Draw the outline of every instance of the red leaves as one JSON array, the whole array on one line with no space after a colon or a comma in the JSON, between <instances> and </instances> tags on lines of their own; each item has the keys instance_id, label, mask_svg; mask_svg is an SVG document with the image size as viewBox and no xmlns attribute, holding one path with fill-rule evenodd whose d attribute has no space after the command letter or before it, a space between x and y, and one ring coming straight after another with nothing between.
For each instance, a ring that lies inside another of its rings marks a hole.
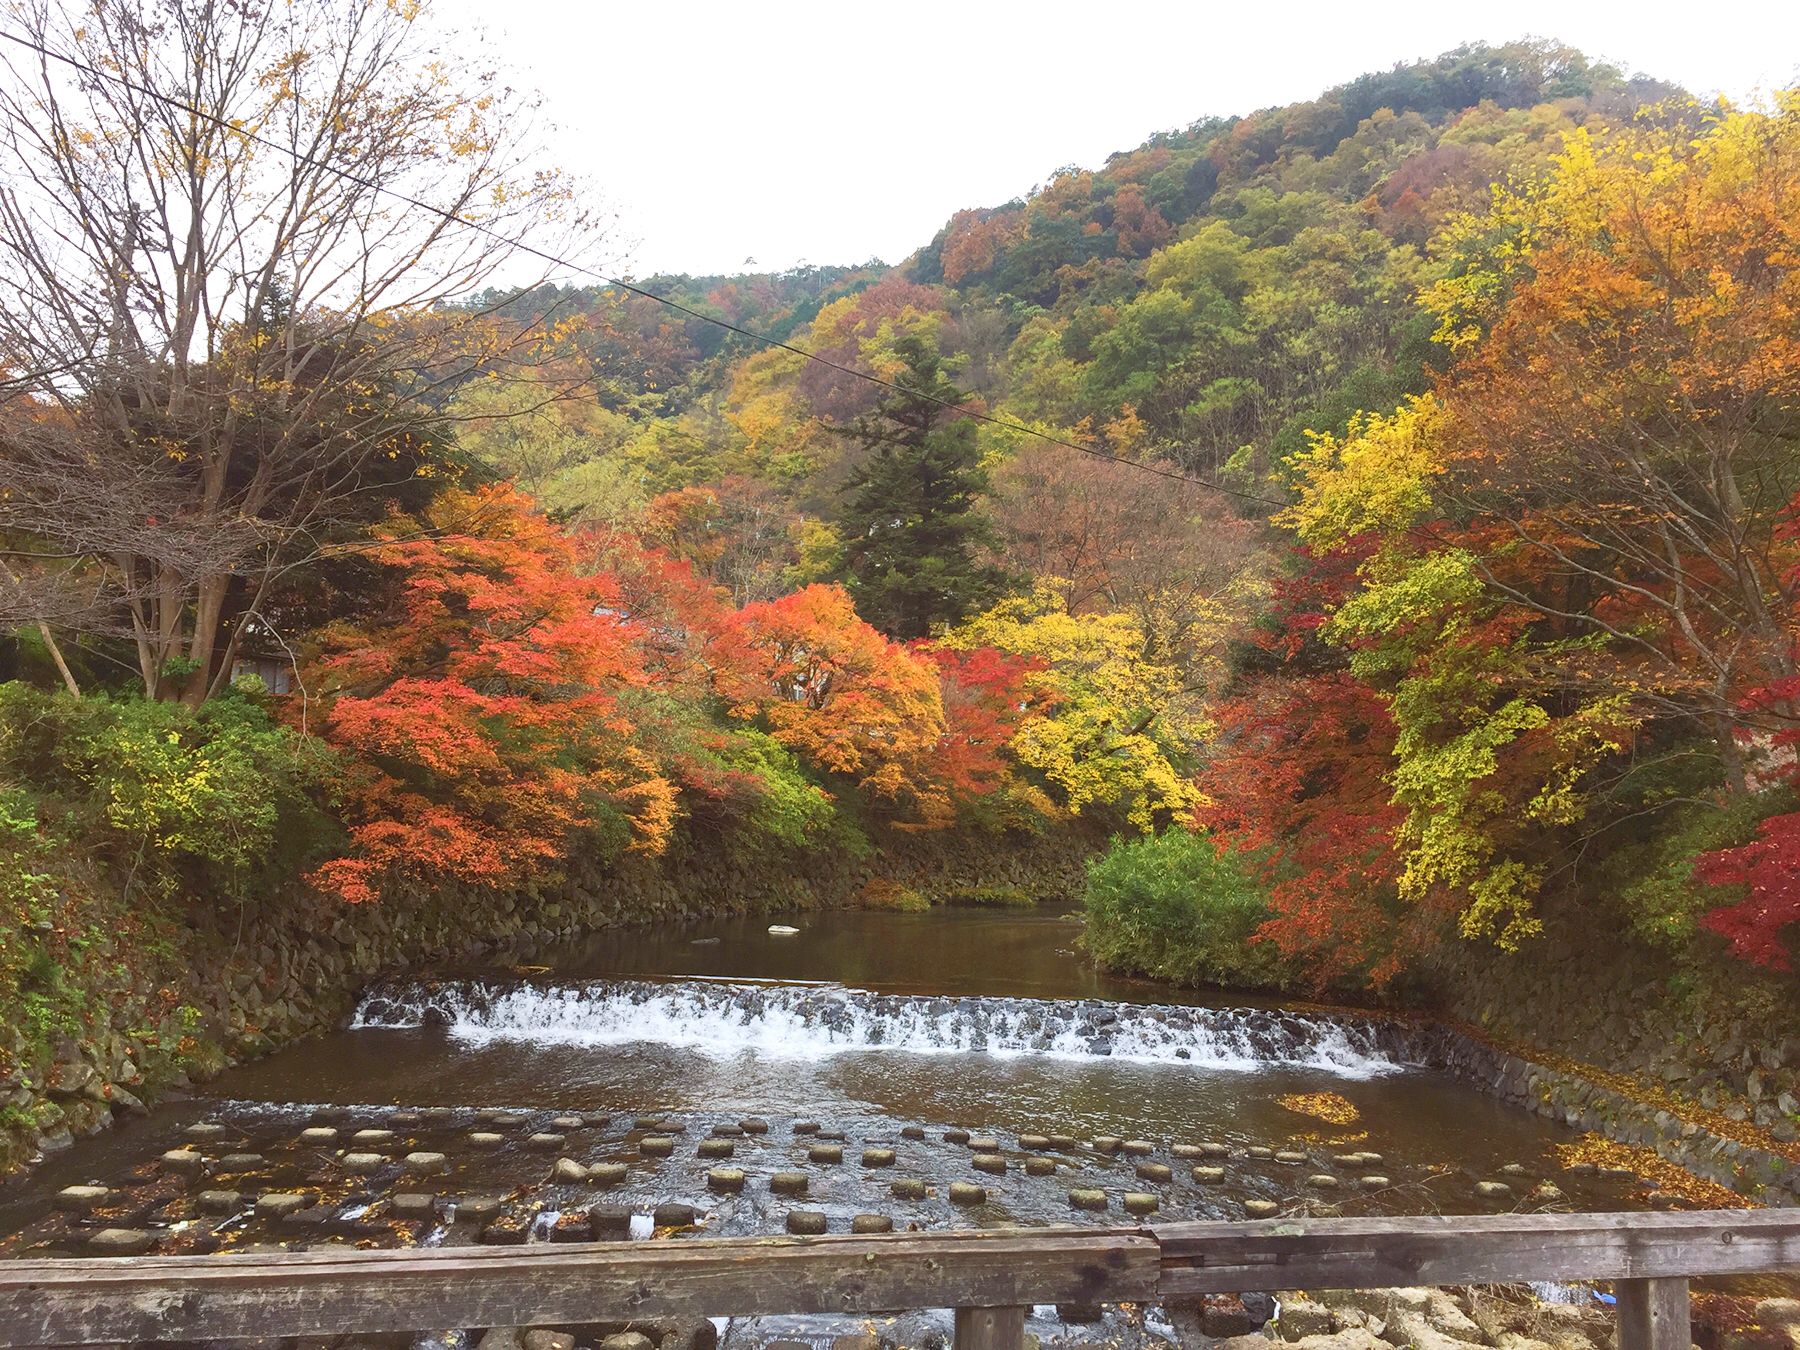
<instances>
[{"instance_id":1,"label":"red leaves","mask_svg":"<svg viewBox=\"0 0 1800 1350\"><path fill-rule=\"evenodd\" d=\"M1791 812L1763 820L1752 843L1702 855L1695 869L1696 879L1710 885L1740 885L1748 888L1747 898L1735 904L1715 909L1701 919L1702 926L1728 937L1732 956L1782 971L1792 970L1790 951L1780 938L1783 928L1800 921L1800 812Z\"/></svg>"}]
</instances>

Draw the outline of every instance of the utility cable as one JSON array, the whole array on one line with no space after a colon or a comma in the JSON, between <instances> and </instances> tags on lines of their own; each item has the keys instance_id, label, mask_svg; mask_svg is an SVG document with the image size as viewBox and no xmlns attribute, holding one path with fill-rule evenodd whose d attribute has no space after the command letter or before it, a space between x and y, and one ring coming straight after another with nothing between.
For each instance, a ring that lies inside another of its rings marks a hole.
<instances>
[{"instance_id":1,"label":"utility cable","mask_svg":"<svg viewBox=\"0 0 1800 1350\"><path fill-rule=\"evenodd\" d=\"M359 186L498 241L509 248L646 299L771 348L786 351L818 365L913 398L933 403L967 417L1111 463L1279 509L1289 503L1135 460L1127 459L1054 435L1022 423L984 413L831 360L779 339L760 334L577 262L507 236L487 226L282 145L184 101L46 47L0 27L0 37L94 78L109 80L170 107L292 158L297 164L336 175ZM0 381L0 387L26 383L69 367L65 366Z\"/></svg>"}]
</instances>

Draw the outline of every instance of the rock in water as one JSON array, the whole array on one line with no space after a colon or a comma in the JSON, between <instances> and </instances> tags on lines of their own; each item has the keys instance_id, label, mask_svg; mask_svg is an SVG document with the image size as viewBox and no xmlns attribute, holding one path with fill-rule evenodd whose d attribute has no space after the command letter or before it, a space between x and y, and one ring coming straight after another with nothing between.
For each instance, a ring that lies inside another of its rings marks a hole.
<instances>
[{"instance_id":1,"label":"rock in water","mask_svg":"<svg viewBox=\"0 0 1800 1350\"><path fill-rule=\"evenodd\" d=\"M984 1204L987 1199L987 1191L983 1186L959 1181L951 1183L948 1199L954 1204L971 1206Z\"/></svg>"},{"instance_id":2,"label":"rock in water","mask_svg":"<svg viewBox=\"0 0 1800 1350\"><path fill-rule=\"evenodd\" d=\"M1122 1197L1122 1206L1131 1214L1142 1215L1156 1212L1159 1208L1159 1198L1154 1194L1138 1192L1125 1192Z\"/></svg>"},{"instance_id":3,"label":"rock in water","mask_svg":"<svg viewBox=\"0 0 1800 1350\"><path fill-rule=\"evenodd\" d=\"M1087 1188L1076 1188L1069 1191L1069 1200L1071 1207L1082 1210L1103 1211L1107 1208L1107 1196L1103 1190Z\"/></svg>"},{"instance_id":4,"label":"rock in water","mask_svg":"<svg viewBox=\"0 0 1800 1350\"><path fill-rule=\"evenodd\" d=\"M776 924L768 927L767 932L772 935L783 936L797 935L800 930L793 926Z\"/></svg>"},{"instance_id":5,"label":"rock in water","mask_svg":"<svg viewBox=\"0 0 1800 1350\"><path fill-rule=\"evenodd\" d=\"M894 1231L894 1222L891 1216L880 1214L858 1214L852 1217L851 1232L861 1234L884 1233Z\"/></svg>"},{"instance_id":6,"label":"rock in water","mask_svg":"<svg viewBox=\"0 0 1800 1350\"><path fill-rule=\"evenodd\" d=\"M802 1210L790 1210L786 1217L786 1228L789 1233L799 1235L820 1235L825 1233L827 1226L826 1216L822 1211Z\"/></svg>"},{"instance_id":7,"label":"rock in water","mask_svg":"<svg viewBox=\"0 0 1800 1350\"><path fill-rule=\"evenodd\" d=\"M769 1188L771 1193L781 1195L803 1195L807 1192L808 1178L804 1172L790 1172L775 1172L769 1179Z\"/></svg>"}]
</instances>

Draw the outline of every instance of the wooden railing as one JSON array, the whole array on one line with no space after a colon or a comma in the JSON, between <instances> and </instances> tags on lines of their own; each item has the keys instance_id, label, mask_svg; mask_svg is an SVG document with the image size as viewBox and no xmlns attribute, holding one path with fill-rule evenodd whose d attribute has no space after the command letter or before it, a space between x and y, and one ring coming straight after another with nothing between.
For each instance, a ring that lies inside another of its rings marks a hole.
<instances>
[{"instance_id":1,"label":"wooden railing","mask_svg":"<svg viewBox=\"0 0 1800 1350\"><path fill-rule=\"evenodd\" d=\"M1017 1350L1031 1304L1145 1302L1227 1292L1586 1280L1610 1280L1617 1296L1620 1350L1689 1350L1688 1278L1800 1271L1800 1211L1755 1211L1278 1220L801 1238L763 1238L373 1251L340 1249L291 1254L0 1262L0 1347L392 1332L432 1328L555 1325L690 1314L863 1313L954 1307L957 1350Z\"/></svg>"}]
</instances>

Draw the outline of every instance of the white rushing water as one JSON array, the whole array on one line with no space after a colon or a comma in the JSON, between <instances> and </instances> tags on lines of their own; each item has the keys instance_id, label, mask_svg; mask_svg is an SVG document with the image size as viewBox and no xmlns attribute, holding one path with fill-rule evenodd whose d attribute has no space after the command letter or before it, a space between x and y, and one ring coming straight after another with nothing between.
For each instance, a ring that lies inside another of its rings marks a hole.
<instances>
[{"instance_id":1,"label":"white rushing water","mask_svg":"<svg viewBox=\"0 0 1800 1350\"><path fill-rule=\"evenodd\" d=\"M698 982L599 981L544 985L470 982L385 988L366 995L351 1024L357 1028L443 1027L450 1037L474 1045L511 1041L545 1045L602 1047L651 1043L723 1058L748 1051L771 1057L814 1058L851 1051L886 1050L932 1054L977 1052L1087 1059L1098 1056L1139 1063L1183 1063L1209 1070L1245 1072L1277 1067L1316 1069L1351 1078L1367 1078L1401 1069L1402 1041L1380 1023L1348 1017L1250 1009L1216 1009L983 997L896 996L820 986L756 986Z\"/></svg>"}]
</instances>

